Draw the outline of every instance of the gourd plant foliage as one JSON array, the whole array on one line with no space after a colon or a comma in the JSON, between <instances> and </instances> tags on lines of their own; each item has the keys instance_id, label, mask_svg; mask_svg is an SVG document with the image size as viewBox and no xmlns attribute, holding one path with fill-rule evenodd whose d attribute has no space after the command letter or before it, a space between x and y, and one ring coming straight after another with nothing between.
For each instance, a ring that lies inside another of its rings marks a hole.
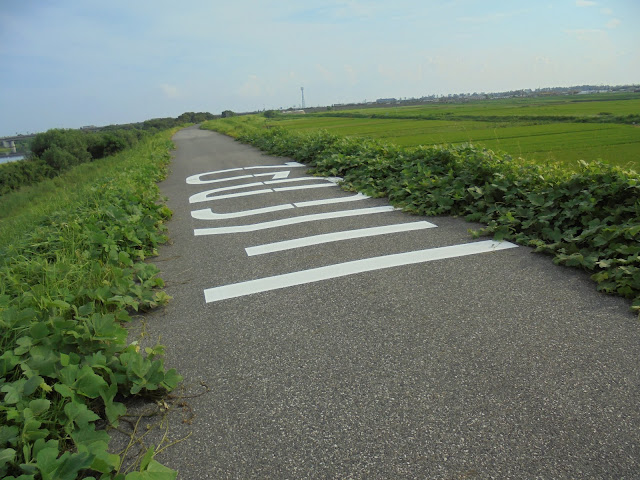
<instances>
[{"instance_id":1,"label":"gourd plant foliage","mask_svg":"<svg viewBox=\"0 0 640 480\"><path fill-rule=\"evenodd\" d=\"M107 422L115 425L126 409L121 399L134 394L161 394L172 390L181 379L175 370L165 370L162 359L162 345L142 350L136 343L127 344L127 331L121 324L130 320L130 314L166 303L169 297L157 288L163 285L155 266L144 262L165 239L163 223L172 213L158 201L159 195L155 182L161 179L169 158L170 141L154 139L138 149L140 157L116 177L99 181L84 204L73 211L57 212L25 236L23 241L0 250L0 324L3 334L0 340L0 478L21 479L125 478L118 470L120 459L107 451L109 436L104 427ZM175 478L176 474L151 458L144 458L141 472L128 473L127 478Z\"/></svg>"},{"instance_id":2,"label":"gourd plant foliage","mask_svg":"<svg viewBox=\"0 0 640 480\"><path fill-rule=\"evenodd\" d=\"M298 133L279 128L252 128L247 121L237 138L273 154L291 157L309 163L318 174L344 177L343 187L377 197L388 196L391 203L413 213L425 215L454 215L487 225L475 235L491 235L498 239L507 239L553 255L555 263L582 268L590 273L599 290L632 299L632 309L640 312L640 175L600 162L580 162L580 172L573 173L551 165L528 164L504 154L500 154L470 145L401 147L372 140L342 137L321 130L308 133ZM223 121L219 120L206 125L214 129Z\"/></svg>"}]
</instances>

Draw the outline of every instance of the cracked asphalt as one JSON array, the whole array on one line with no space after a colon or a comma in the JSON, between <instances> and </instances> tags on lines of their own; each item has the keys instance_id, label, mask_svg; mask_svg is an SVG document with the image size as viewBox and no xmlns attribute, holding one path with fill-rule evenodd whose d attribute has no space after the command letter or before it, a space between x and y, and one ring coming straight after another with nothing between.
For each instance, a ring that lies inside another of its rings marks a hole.
<instances>
[{"instance_id":1,"label":"cracked asphalt","mask_svg":"<svg viewBox=\"0 0 640 480\"><path fill-rule=\"evenodd\" d=\"M168 436L172 439L188 438L160 452L156 460L179 471L178 479L493 479L619 479L640 477L640 325L624 299L598 293L593 282L582 271L553 265L551 258L522 247L381 269L206 303L203 290L368 258L476 242L467 231L477 226L452 217L416 217L397 211L302 223L244 233L194 236L194 228L246 225L304 215L388 205L384 198L315 206L220 220L193 219L192 210L209 208L226 213L352 195L335 187L249 195L190 204L193 195L225 184L186 184L188 176L219 170L284 164L292 159L271 157L222 135L191 127L175 134L176 149L169 176L160 186L174 215L168 225L171 241L155 260L173 298L167 307L144 316L147 341L165 344L167 367L175 367L185 378L180 395L188 395L169 416ZM339 241L249 257L247 247L326 233L420 221L434 222L436 228ZM289 178L305 176L305 168L290 168ZM242 192L260 187L242 188L247 179L231 181ZM202 177L211 179L239 175L238 171Z\"/></svg>"}]
</instances>

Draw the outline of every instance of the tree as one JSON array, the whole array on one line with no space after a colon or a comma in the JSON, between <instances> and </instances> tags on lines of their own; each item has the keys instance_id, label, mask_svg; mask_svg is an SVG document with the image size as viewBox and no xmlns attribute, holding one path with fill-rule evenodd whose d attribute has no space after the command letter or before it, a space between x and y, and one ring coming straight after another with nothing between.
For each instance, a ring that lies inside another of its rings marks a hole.
<instances>
[{"instance_id":1,"label":"tree","mask_svg":"<svg viewBox=\"0 0 640 480\"><path fill-rule=\"evenodd\" d=\"M42 157L47 150L54 149L48 156L47 163L52 166L57 164L65 168L77 164L83 163L90 160L91 156L87 149L87 139L86 134L77 130L65 129L51 129L46 132L37 134L34 138L31 147L32 153L38 157ZM69 155L61 155L62 151Z\"/></svg>"}]
</instances>

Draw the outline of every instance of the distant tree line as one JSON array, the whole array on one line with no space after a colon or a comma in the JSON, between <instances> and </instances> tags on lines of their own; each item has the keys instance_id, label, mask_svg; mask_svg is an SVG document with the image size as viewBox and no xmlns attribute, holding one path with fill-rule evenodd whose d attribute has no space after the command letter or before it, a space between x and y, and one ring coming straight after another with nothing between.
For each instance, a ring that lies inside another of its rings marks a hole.
<instances>
[{"instance_id":1,"label":"distant tree line","mask_svg":"<svg viewBox=\"0 0 640 480\"><path fill-rule=\"evenodd\" d=\"M103 127L96 131L89 131L85 129L52 129L36 135L31 142L31 151L25 160L0 165L0 195L16 190L23 186L33 184L48 178L53 178L72 167L87 162L98 160L115 154L133 146L145 137L160 131L191 123L198 123L216 118L213 114L203 112L187 112L175 118L170 117L153 119L138 123Z\"/></svg>"},{"instance_id":2,"label":"distant tree line","mask_svg":"<svg viewBox=\"0 0 640 480\"><path fill-rule=\"evenodd\" d=\"M187 124L195 124L214 119L219 117L208 112L186 112L177 117L165 117L152 119L137 123L112 125L100 128L100 131L121 130L141 130L153 133Z\"/></svg>"}]
</instances>

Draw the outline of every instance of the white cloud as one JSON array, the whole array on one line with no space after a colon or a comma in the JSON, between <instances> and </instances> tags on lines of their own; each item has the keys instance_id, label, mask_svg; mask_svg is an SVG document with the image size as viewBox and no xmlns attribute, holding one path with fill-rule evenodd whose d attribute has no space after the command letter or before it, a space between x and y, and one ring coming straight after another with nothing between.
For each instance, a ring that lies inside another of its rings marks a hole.
<instances>
[{"instance_id":1,"label":"white cloud","mask_svg":"<svg viewBox=\"0 0 640 480\"><path fill-rule=\"evenodd\" d=\"M619 19L613 18L615 19L611 19L606 25L607 27L613 29L618 27L618 24L619 26L621 22Z\"/></svg>"},{"instance_id":2,"label":"white cloud","mask_svg":"<svg viewBox=\"0 0 640 480\"><path fill-rule=\"evenodd\" d=\"M577 40L587 42L594 41L598 41L603 39L607 37L607 33L603 30L599 29L574 29L572 30L566 30L565 32L575 37Z\"/></svg>"},{"instance_id":3,"label":"white cloud","mask_svg":"<svg viewBox=\"0 0 640 480\"><path fill-rule=\"evenodd\" d=\"M581 7L587 7L594 6L598 3L597 2L589 0L576 0L576 6Z\"/></svg>"},{"instance_id":4,"label":"white cloud","mask_svg":"<svg viewBox=\"0 0 640 480\"><path fill-rule=\"evenodd\" d=\"M613 13L612 9L608 8L603 8L600 10L602 14L607 15L612 15Z\"/></svg>"},{"instance_id":5,"label":"white cloud","mask_svg":"<svg viewBox=\"0 0 640 480\"><path fill-rule=\"evenodd\" d=\"M320 76L324 81L325 82L329 84L334 85L336 84L336 78L334 74L328 69L322 65L318 63L315 67L318 72Z\"/></svg>"},{"instance_id":6,"label":"white cloud","mask_svg":"<svg viewBox=\"0 0 640 480\"><path fill-rule=\"evenodd\" d=\"M478 16L469 16L456 18L459 22L480 24L498 22L508 18L522 14L525 14L529 12L528 10L519 10L521 11L489 13L489 14Z\"/></svg>"},{"instance_id":7,"label":"white cloud","mask_svg":"<svg viewBox=\"0 0 640 480\"><path fill-rule=\"evenodd\" d=\"M167 98L176 98L180 96L179 88L174 85L165 84L161 84L160 87L163 92Z\"/></svg>"},{"instance_id":8,"label":"white cloud","mask_svg":"<svg viewBox=\"0 0 640 480\"><path fill-rule=\"evenodd\" d=\"M245 83L240 86L238 90L238 94L242 97L258 97L262 95L263 91L262 87L261 82L257 75L249 75Z\"/></svg>"},{"instance_id":9,"label":"white cloud","mask_svg":"<svg viewBox=\"0 0 640 480\"><path fill-rule=\"evenodd\" d=\"M344 67L345 72L347 77L347 79L350 85L354 85L358 83L357 74L356 70L350 65L346 64L345 64Z\"/></svg>"}]
</instances>

